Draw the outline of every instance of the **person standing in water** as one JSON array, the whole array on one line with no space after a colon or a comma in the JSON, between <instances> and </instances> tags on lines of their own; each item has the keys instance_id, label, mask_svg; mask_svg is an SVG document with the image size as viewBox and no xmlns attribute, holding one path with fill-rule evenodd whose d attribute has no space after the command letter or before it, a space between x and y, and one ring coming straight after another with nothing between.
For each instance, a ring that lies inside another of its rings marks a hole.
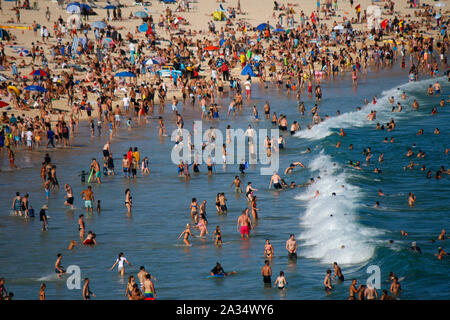
<instances>
[{"instance_id":1,"label":"person standing in water","mask_svg":"<svg viewBox=\"0 0 450 320\"><path fill-rule=\"evenodd\" d=\"M265 260L265 264L262 269L261 272L265 286L271 286L271 281L272 271L271 269L269 260Z\"/></svg>"},{"instance_id":2,"label":"person standing in water","mask_svg":"<svg viewBox=\"0 0 450 320\"><path fill-rule=\"evenodd\" d=\"M124 256L125 255L121 252L120 252L117 259L114 264L110 269L112 271L117 264L118 266L118 271L122 277L123 277L125 273L124 264L125 263L127 263L132 269L132 266Z\"/></svg>"},{"instance_id":3,"label":"person standing in water","mask_svg":"<svg viewBox=\"0 0 450 320\"><path fill-rule=\"evenodd\" d=\"M249 237L249 233L252 227L252 224L250 219L247 213L247 210L244 210L241 215L238 219L237 222L237 224L238 232L240 227L241 238L243 239L246 234L247 240Z\"/></svg>"},{"instance_id":4,"label":"person standing in water","mask_svg":"<svg viewBox=\"0 0 450 320\"><path fill-rule=\"evenodd\" d=\"M269 189L270 190L273 183L275 189L278 190L278 189L282 189L282 186L280 182L281 179L279 175L275 172L274 173L271 178L270 182Z\"/></svg>"},{"instance_id":5,"label":"person standing in water","mask_svg":"<svg viewBox=\"0 0 450 320\"><path fill-rule=\"evenodd\" d=\"M58 279L64 274L66 273L66 272L61 264L62 258L62 254L60 253L57 254L57 259L55 263L55 271L57 275Z\"/></svg>"},{"instance_id":6,"label":"person standing in water","mask_svg":"<svg viewBox=\"0 0 450 320\"><path fill-rule=\"evenodd\" d=\"M329 293L332 291L333 287L331 284L331 274L332 272L329 268L326 273L326 275L323 282L324 286L326 292Z\"/></svg>"},{"instance_id":7,"label":"person standing in water","mask_svg":"<svg viewBox=\"0 0 450 320\"><path fill-rule=\"evenodd\" d=\"M286 241L286 249L288 252L288 257L291 258L295 258L297 257L297 253L298 246L297 242L296 242L294 234L290 234L290 238Z\"/></svg>"},{"instance_id":8,"label":"person standing in water","mask_svg":"<svg viewBox=\"0 0 450 320\"><path fill-rule=\"evenodd\" d=\"M45 283L42 283L40 287L39 296L39 300L45 300L46 298L45 291L46 287Z\"/></svg>"},{"instance_id":9,"label":"person standing in water","mask_svg":"<svg viewBox=\"0 0 450 320\"><path fill-rule=\"evenodd\" d=\"M72 210L74 207L73 205L74 201L73 192L71 186L69 184L65 184L66 197L65 195L66 201L64 203L65 206L70 206Z\"/></svg>"},{"instance_id":10,"label":"person standing in water","mask_svg":"<svg viewBox=\"0 0 450 320\"><path fill-rule=\"evenodd\" d=\"M90 211L92 215L93 211L94 195L92 191L91 186L88 186L87 189L83 190L81 194L82 197L85 201L86 213L89 214L89 210Z\"/></svg>"},{"instance_id":11,"label":"person standing in water","mask_svg":"<svg viewBox=\"0 0 450 320\"><path fill-rule=\"evenodd\" d=\"M96 295L92 292L90 291L89 286L89 279L87 278L84 279L83 294L83 300L90 300L90 296L92 295L95 299Z\"/></svg>"},{"instance_id":12,"label":"person standing in water","mask_svg":"<svg viewBox=\"0 0 450 320\"><path fill-rule=\"evenodd\" d=\"M143 284L144 294L144 300L154 300L156 297L156 291L153 283L151 280L151 276L148 272L145 276L145 279Z\"/></svg>"},{"instance_id":13,"label":"person standing in water","mask_svg":"<svg viewBox=\"0 0 450 320\"><path fill-rule=\"evenodd\" d=\"M132 213L131 212L132 204L132 200L131 193L130 189L127 188L125 191L126 198L125 201L125 205L127 209L128 214Z\"/></svg>"},{"instance_id":14,"label":"person standing in water","mask_svg":"<svg viewBox=\"0 0 450 320\"><path fill-rule=\"evenodd\" d=\"M278 289L283 290L284 290L286 285L287 285L287 282L283 271L280 271L280 276L278 277L277 278L274 284Z\"/></svg>"},{"instance_id":15,"label":"person standing in water","mask_svg":"<svg viewBox=\"0 0 450 320\"><path fill-rule=\"evenodd\" d=\"M338 265L336 261L335 263L334 261L333 266L335 273L332 278L333 279L337 276L340 281L344 281L344 277L341 271L341 269Z\"/></svg>"},{"instance_id":16,"label":"person standing in water","mask_svg":"<svg viewBox=\"0 0 450 320\"><path fill-rule=\"evenodd\" d=\"M186 227L186 229L182 232L178 238L178 240L184 235L183 241L187 246L191 246L190 242L188 241L189 237L190 236L195 237L192 233L190 228L190 224L187 224Z\"/></svg>"}]
</instances>

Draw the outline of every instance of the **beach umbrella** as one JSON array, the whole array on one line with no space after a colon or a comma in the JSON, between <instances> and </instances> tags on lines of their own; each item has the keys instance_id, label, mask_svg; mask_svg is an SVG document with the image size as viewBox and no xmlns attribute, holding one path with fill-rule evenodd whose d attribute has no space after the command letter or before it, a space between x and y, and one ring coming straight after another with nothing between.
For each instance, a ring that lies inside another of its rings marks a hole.
<instances>
[{"instance_id":1,"label":"beach umbrella","mask_svg":"<svg viewBox=\"0 0 450 320\"><path fill-rule=\"evenodd\" d=\"M34 91L43 93L47 91L44 87L40 86L33 85L29 86L28 86L23 89L29 91Z\"/></svg>"},{"instance_id":2,"label":"beach umbrella","mask_svg":"<svg viewBox=\"0 0 450 320\"><path fill-rule=\"evenodd\" d=\"M108 5L103 8L105 9L116 9L117 7L113 5Z\"/></svg>"},{"instance_id":3,"label":"beach umbrella","mask_svg":"<svg viewBox=\"0 0 450 320\"><path fill-rule=\"evenodd\" d=\"M160 64L159 62L153 59L149 59L144 63L147 65L151 65Z\"/></svg>"},{"instance_id":4,"label":"beach umbrella","mask_svg":"<svg viewBox=\"0 0 450 320\"><path fill-rule=\"evenodd\" d=\"M124 72L120 72L115 75L115 77L136 77L136 75L134 73L125 71Z\"/></svg>"},{"instance_id":5,"label":"beach umbrella","mask_svg":"<svg viewBox=\"0 0 450 320\"><path fill-rule=\"evenodd\" d=\"M16 87L11 85L7 87L7 88L9 92L13 92L17 95L20 95L20 90Z\"/></svg>"},{"instance_id":6,"label":"beach umbrella","mask_svg":"<svg viewBox=\"0 0 450 320\"><path fill-rule=\"evenodd\" d=\"M76 13L80 13L81 11L81 10L80 6L72 4L70 5L66 8L66 12L68 13L72 13L72 14Z\"/></svg>"},{"instance_id":7,"label":"beach umbrella","mask_svg":"<svg viewBox=\"0 0 450 320\"><path fill-rule=\"evenodd\" d=\"M5 107L9 105L7 102L1 101L0 102L0 108L1 108Z\"/></svg>"},{"instance_id":8,"label":"beach umbrella","mask_svg":"<svg viewBox=\"0 0 450 320\"><path fill-rule=\"evenodd\" d=\"M251 67L251 66L248 65L244 67L241 73L241 75L250 75L252 77L256 77L256 73L255 75Z\"/></svg>"},{"instance_id":9,"label":"beach umbrella","mask_svg":"<svg viewBox=\"0 0 450 320\"><path fill-rule=\"evenodd\" d=\"M278 32L285 32L285 29L281 28L276 28L278 29L276 29L272 31L277 33Z\"/></svg>"},{"instance_id":10,"label":"beach umbrella","mask_svg":"<svg viewBox=\"0 0 450 320\"><path fill-rule=\"evenodd\" d=\"M148 17L148 14L144 11L138 11L134 13L134 16L138 18L144 18Z\"/></svg>"},{"instance_id":11,"label":"beach umbrella","mask_svg":"<svg viewBox=\"0 0 450 320\"><path fill-rule=\"evenodd\" d=\"M146 23L141 25L138 27L138 30L141 32L147 32L148 28L148 24Z\"/></svg>"},{"instance_id":12,"label":"beach umbrella","mask_svg":"<svg viewBox=\"0 0 450 320\"><path fill-rule=\"evenodd\" d=\"M171 4L172 2L172 4L176 2L175 0L164 0L162 1L166 4Z\"/></svg>"},{"instance_id":13,"label":"beach umbrella","mask_svg":"<svg viewBox=\"0 0 450 320\"><path fill-rule=\"evenodd\" d=\"M338 25L333 28L335 30L344 30L344 26L342 25Z\"/></svg>"},{"instance_id":14,"label":"beach umbrella","mask_svg":"<svg viewBox=\"0 0 450 320\"><path fill-rule=\"evenodd\" d=\"M266 23L262 23L255 28L259 31L261 31L267 29L268 26L270 28L268 29L272 29L274 28Z\"/></svg>"},{"instance_id":15,"label":"beach umbrella","mask_svg":"<svg viewBox=\"0 0 450 320\"><path fill-rule=\"evenodd\" d=\"M108 45L112 43L113 43L115 42L111 39L113 38L103 38L102 43L102 45L108 44Z\"/></svg>"},{"instance_id":16,"label":"beach umbrella","mask_svg":"<svg viewBox=\"0 0 450 320\"><path fill-rule=\"evenodd\" d=\"M104 21L96 21L91 24L92 27L98 29L104 29L108 26L107 25Z\"/></svg>"},{"instance_id":17,"label":"beach umbrella","mask_svg":"<svg viewBox=\"0 0 450 320\"><path fill-rule=\"evenodd\" d=\"M253 57L253 60L258 61L260 61L262 59L261 56L256 55L256 56Z\"/></svg>"},{"instance_id":18,"label":"beach umbrella","mask_svg":"<svg viewBox=\"0 0 450 320\"><path fill-rule=\"evenodd\" d=\"M205 47L204 50L210 51L219 50L219 47L213 46L207 46L209 47Z\"/></svg>"},{"instance_id":19,"label":"beach umbrella","mask_svg":"<svg viewBox=\"0 0 450 320\"><path fill-rule=\"evenodd\" d=\"M30 54L29 50L25 49L22 49L18 51L18 55L21 56L26 56Z\"/></svg>"},{"instance_id":20,"label":"beach umbrella","mask_svg":"<svg viewBox=\"0 0 450 320\"><path fill-rule=\"evenodd\" d=\"M443 7L447 4L440 2L437 3L433 6L438 7Z\"/></svg>"},{"instance_id":21,"label":"beach umbrella","mask_svg":"<svg viewBox=\"0 0 450 320\"><path fill-rule=\"evenodd\" d=\"M48 77L48 75L44 70L38 69L40 70L34 70L34 71L30 73L30 75L35 76L43 76Z\"/></svg>"}]
</instances>

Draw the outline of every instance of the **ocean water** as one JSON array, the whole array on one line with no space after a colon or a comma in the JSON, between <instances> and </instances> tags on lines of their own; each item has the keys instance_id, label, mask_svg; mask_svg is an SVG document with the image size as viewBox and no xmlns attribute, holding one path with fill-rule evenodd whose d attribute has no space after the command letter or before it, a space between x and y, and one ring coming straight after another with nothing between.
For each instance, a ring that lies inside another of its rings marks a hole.
<instances>
[{"instance_id":1,"label":"ocean water","mask_svg":"<svg viewBox=\"0 0 450 320\"><path fill-rule=\"evenodd\" d=\"M6 288L14 293L16 299L37 299L40 283L46 282L48 299L82 299L81 290L68 290L65 279L57 279L53 270L57 252L63 254L62 266L76 265L80 267L82 278L89 277L91 290L101 299L125 299L126 278L130 273L136 275L141 264L157 278L156 287L159 299L346 299L351 278L364 284L369 276L366 269L374 264L380 268L382 289L389 289L388 276L392 270L400 279L403 289L400 299L449 299L449 259L439 261L435 255L439 246L448 251L448 243L436 240L442 228L449 229L450 187L448 174L440 180L429 179L418 169L403 171L410 159L405 157L407 149L415 143L414 153L420 149L428 154L424 159L411 159L435 172L441 165L450 166L449 156L444 153L449 141L450 106L439 108L439 100L450 95L450 86L445 78L438 78L443 90L440 95L428 97L425 90L437 79L427 79L408 84L406 70L390 70L360 78L357 90L352 89L350 75L322 83L324 95L319 107L321 116L328 115L328 120L308 131L305 126L312 121L310 111L315 101L306 95L302 97L308 112L304 117L299 114L294 94L286 96L284 89L254 85L252 104L256 105L262 118L264 101L269 100L272 111L287 115L290 124L296 119L303 129L294 136L285 136L287 148L280 153L280 174L293 161L302 161L307 167L282 176L288 182L305 183L313 176L318 182L309 187L278 192L268 189L270 177L260 175L260 165L250 166L242 180L246 186L249 180L257 190L260 219L249 240L241 240L235 226L239 215L248 204L243 195L236 195L228 189L238 170L238 165L217 166L217 173L208 178L205 164L200 166L201 173L187 182L180 178L170 156L173 145L170 135L175 126L168 106L164 116L169 137L158 138L157 119L131 131L122 128L112 144L117 176L103 177L101 186L92 184L96 199L101 199L102 211L85 217L86 228L97 234L98 245L93 248L80 245L72 251L67 250L70 240L79 241L77 219L84 210L80 193L86 186L80 182L79 172L88 169L91 158L102 159L102 147L107 137L91 138L86 125L82 125L69 150L59 149L51 153L60 185L71 184L75 195L75 211L64 207L64 191L53 192L48 202L49 230L43 233L38 219L28 221L11 215L10 208L16 191L30 194L30 202L37 212L46 201L38 172L45 150L19 154L17 163L21 170L9 171L6 156L1 157L0 191L0 277L6 277ZM190 199L207 200L208 235L205 239L193 238L191 248L176 239L190 220ZM133 180L124 179L121 173L121 157L131 147L138 147L141 155L150 157L150 176ZM272 263L273 281L282 269L289 284L285 291L264 288L261 277L265 239L270 239L276 251ZM227 119L228 98L224 98L220 121L215 121L213 125L224 133L227 125L245 130L249 123L256 128L271 128L270 120L252 121L250 105L235 120ZM341 267L346 281L336 285L332 294L327 296L323 289L323 277L335 260ZM126 267L126 277L122 279L115 271L108 271L121 251L134 267ZM288 260L284 244L291 233L295 234L300 247L297 261ZM207 279L210 270L219 260L226 271L238 271L236 275L223 279ZM217 192L225 192L228 202L228 215L217 217L214 203ZM192 121L199 118L199 107L181 106L186 128L192 131ZM126 188L130 188L133 196L133 214L128 217L124 203ZM375 123L387 123L393 117L398 127L392 132L375 130ZM213 245L212 234L217 224L221 226L223 246L218 248ZM391 113L390 95L403 105L402 113ZM416 241L424 254L416 255L408 250L412 241ZM374 156L367 165L362 150L370 146ZM407 202L410 190L417 196L416 207L410 208ZM361 162L363 170L358 171L348 165L349 160ZM377 119L371 123L365 118L371 110L377 110ZM414 98L421 104L418 112L410 109ZM386 136L395 138L395 143L381 143ZM384 162L380 164L376 160L380 152L384 153ZM405 229L410 235L402 240L399 232ZM338 136L340 127L346 131L347 137ZM370 102L374 95L379 98L376 106ZM442 131L440 135L432 134L436 126ZM383 174L372 173L375 167L382 169ZM436 106L439 114L432 116L431 109ZM425 129L422 136L415 135L419 128ZM382 189L386 196L378 197L377 190ZM320 190L320 196L312 200L316 190ZM204 130L213 124L203 121ZM380 208L373 208L375 201L380 201ZM401 101L402 90L409 96ZM353 152L348 149L350 142L355 146ZM342 148L334 147L339 139ZM365 106L364 98L371 103Z\"/></svg>"}]
</instances>

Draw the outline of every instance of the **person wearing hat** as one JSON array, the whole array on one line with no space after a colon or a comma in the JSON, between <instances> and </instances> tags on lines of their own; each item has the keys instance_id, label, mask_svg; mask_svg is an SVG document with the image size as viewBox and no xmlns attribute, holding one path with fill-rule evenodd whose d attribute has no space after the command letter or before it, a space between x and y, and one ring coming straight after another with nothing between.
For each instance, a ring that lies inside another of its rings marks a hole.
<instances>
[{"instance_id":1,"label":"person wearing hat","mask_svg":"<svg viewBox=\"0 0 450 320\"><path fill-rule=\"evenodd\" d=\"M42 221L43 222L42 231L46 231L48 228L47 220L46 211L48 208L49 207L45 204L44 204L41 209L40 212L40 221Z\"/></svg>"},{"instance_id":2,"label":"person wearing hat","mask_svg":"<svg viewBox=\"0 0 450 320\"><path fill-rule=\"evenodd\" d=\"M415 253L419 253L420 254L422 253L420 247L419 248L416 244L416 242L412 242L412 244L410 250L411 250Z\"/></svg>"}]
</instances>

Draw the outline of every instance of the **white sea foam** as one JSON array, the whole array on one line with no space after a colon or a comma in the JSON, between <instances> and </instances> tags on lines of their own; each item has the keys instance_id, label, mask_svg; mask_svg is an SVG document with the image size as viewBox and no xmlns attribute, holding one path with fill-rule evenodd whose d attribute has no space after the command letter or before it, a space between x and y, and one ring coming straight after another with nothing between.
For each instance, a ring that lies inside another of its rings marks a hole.
<instances>
[{"instance_id":1,"label":"white sea foam","mask_svg":"<svg viewBox=\"0 0 450 320\"><path fill-rule=\"evenodd\" d=\"M357 213L362 195L360 188L347 183L348 173L337 165L333 163L331 157L322 153L309 164L309 169L314 172L320 172L320 179L310 186L301 194L295 197L299 200L306 201L306 210L300 218L302 230L298 238L301 244L300 254L308 258L318 259L323 263L329 264L335 262L339 264L357 264L367 261L373 256L375 248L374 239L381 231L363 226L357 223ZM316 189L321 194L313 199ZM332 195L333 191L336 195Z\"/></svg>"},{"instance_id":2,"label":"white sea foam","mask_svg":"<svg viewBox=\"0 0 450 320\"><path fill-rule=\"evenodd\" d=\"M401 95L403 91L408 92L416 89L425 90L429 84L431 84L439 80L443 80L444 76L439 78L433 78L417 82L410 82L400 86L382 92L381 97L377 98L377 103L373 104L371 100L367 105L362 106L361 110L348 112L344 113L339 116L330 117L326 120L316 125L312 126L309 130L305 129L298 132L293 136L313 140L322 139L338 131L332 129L359 127L379 122L381 123L388 122L393 115L391 111L392 106L389 102L389 97L394 97L395 103L399 101L401 104ZM368 121L367 116L371 110L377 111L377 119L374 121ZM406 114L406 112L398 113L396 115Z\"/></svg>"}]
</instances>

